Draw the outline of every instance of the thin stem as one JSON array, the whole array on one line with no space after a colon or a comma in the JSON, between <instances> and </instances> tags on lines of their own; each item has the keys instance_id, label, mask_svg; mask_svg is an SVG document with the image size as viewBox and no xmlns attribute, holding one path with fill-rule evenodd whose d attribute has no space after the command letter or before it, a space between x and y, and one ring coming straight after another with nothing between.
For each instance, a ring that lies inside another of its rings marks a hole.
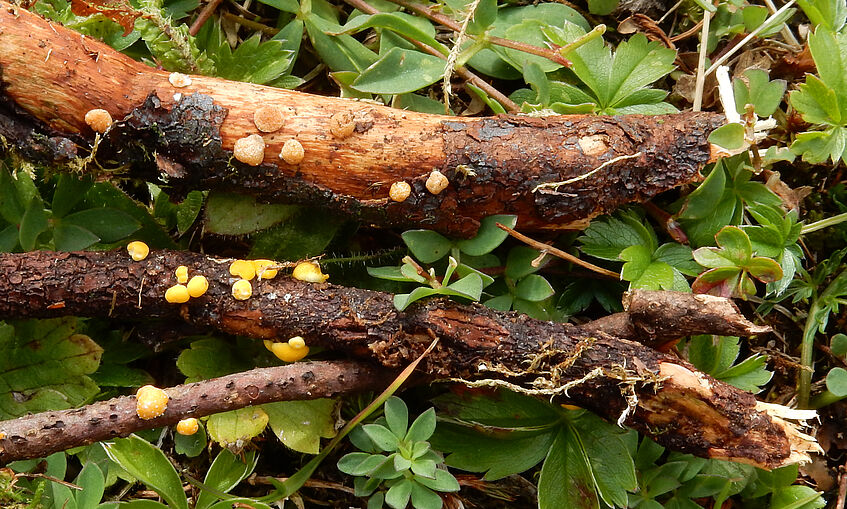
<instances>
[{"instance_id":1,"label":"thin stem","mask_svg":"<svg viewBox=\"0 0 847 509\"><path fill-rule=\"evenodd\" d=\"M847 212L836 215L803 226L801 230L801 234L807 234L832 226L842 223L847 221Z\"/></svg>"},{"instance_id":2,"label":"thin stem","mask_svg":"<svg viewBox=\"0 0 847 509\"><path fill-rule=\"evenodd\" d=\"M702 25L702 33L700 43L700 48L698 60L697 74L695 86L695 92L692 111L701 111L704 86L706 74L704 71L707 53L709 30L712 13L708 10L704 10Z\"/></svg>"},{"instance_id":3,"label":"thin stem","mask_svg":"<svg viewBox=\"0 0 847 509\"><path fill-rule=\"evenodd\" d=\"M570 68L571 63L554 50L504 38L488 35L485 39L491 43L500 46L521 51L546 58L556 63ZM394 3L444 26L458 33L462 33L462 26L448 16L438 13L423 5L405 0L388 0ZM468 37L476 40L476 36L469 34L464 34Z\"/></svg>"},{"instance_id":4,"label":"thin stem","mask_svg":"<svg viewBox=\"0 0 847 509\"><path fill-rule=\"evenodd\" d=\"M814 346L814 341L819 324L817 319L820 312L819 297L813 301L804 326L800 360L802 368L799 373L797 392L797 408L808 408L809 399L811 384L811 380L814 370L813 358Z\"/></svg>"},{"instance_id":5,"label":"thin stem","mask_svg":"<svg viewBox=\"0 0 847 509\"><path fill-rule=\"evenodd\" d=\"M503 105L508 112L515 113L520 111L519 106L487 82L464 67L456 67L455 72L461 77L482 90ZM425 52L442 59L446 60L446 56L436 49L409 37L402 36L407 40ZM367 14L375 14L381 12L368 4L363 0L345 0L345 2L354 7Z\"/></svg>"},{"instance_id":6,"label":"thin stem","mask_svg":"<svg viewBox=\"0 0 847 509\"><path fill-rule=\"evenodd\" d=\"M514 230L500 223L495 223L499 228L505 231L511 236L525 243L531 247L573 263L613 279L620 280L620 275L617 273L582 260L566 252L552 246L533 239Z\"/></svg>"},{"instance_id":7,"label":"thin stem","mask_svg":"<svg viewBox=\"0 0 847 509\"><path fill-rule=\"evenodd\" d=\"M279 33L280 30L242 17L228 12L222 12L221 17L235 22L249 29L260 31L268 35L273 36Z\"/></svg>"},{"instance_id":8,"label":"thin stem","mask_svg":"<svg viewBox=\"0 0 847 509\"><path fill-rule=\"evenodd\" d=\"M768 27L772 21L784 12L794 4L796 0L791 0L773 14L758 27L749 34L736 45L713 63L705 72L706 76L712 72L729 59L733 55L743 47L763 30Z\"/></svg>"},{"instance_id":9,"label":"thin stem","mask_svg":"<svg viewBox=\"0 0 847 509\"><path fill-rule=\"evenodd\" d=\"M196 36L204 24L209 19L223 0L210 0L200 13L197 18L191 26L188 33L192 36Z\"/></svg>"}]
</instances>

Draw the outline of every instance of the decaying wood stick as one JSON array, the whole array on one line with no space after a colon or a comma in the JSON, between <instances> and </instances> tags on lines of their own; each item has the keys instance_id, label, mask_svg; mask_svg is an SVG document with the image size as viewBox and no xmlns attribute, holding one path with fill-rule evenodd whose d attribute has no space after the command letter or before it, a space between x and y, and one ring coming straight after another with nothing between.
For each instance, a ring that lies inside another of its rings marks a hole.
<instances>
[{"instance_id":1,"label":"decaying wood stick","mask_svg":"<svg viewBox=\"0 0 847 509\"><path fill-rule=\"evenodd\" d=\"M339 361L335 362L305 362L269 368L261 368L208 380L166 388L169 399L166 412L158 418L147 420L140 419L136 413L136 400L134 396L124 396L94 403L77 409L44 412L6 421L0 423L0 464L22 459L44 457L55 452L100 441L126 436L133 432L176 424L179 420L189 417L199 417L260 404L281 401L308 400L382 389L392 380L383 370L362 362Z\"/></svg>"},{"instance_id":2,"label":"decaying wood stick","mask_svg":"<svg viewBox=\"0 0 847 509\"><path fill-rule=\"evenodd\" d=\"M87 111L102 107L118 120L97 144L95 162L85 164L90 172L121 168L126 174L182 189L221 188L255 195L263 199L321 205L352 214L366 223L401 226L426 226L452 235L473 235L482 217L500 213L518 214L520 230L584 227L588 219L626 203L646 200L658 193L699 178L699 169L712 157L707 135L724 122L721 114L705 113L651 116L502 116L483 118L448 117L397 110L367 102L331 98L195 75L188 86L177 89L169 83L167 74L130 59L103 44L0 0L0 135L27 158L79 167L94 147L95 135L83 120ZM259 133L252 119L257 109L273 105L283 108L286 123L279 131L262 135L267 145L262 166L249 166L231 158L235 140ZM305 158L297 165L285 163L278 156L284 141L295 137L305 149ZM451 185L439 194L431 194L424 184L433 169L444 173ZM412 186L412 195L401 203L388 199L390 184L404 180ZM345 139L332 135L329 127L337 120L353 129ZM543 186L555 182L572 182L552 189Z\"/></svg>"},{"instance_id":3,"label":"decaying wood stick","mask_svg":"<svg viewBox=\"0 0 847 509\"><path fill-rule=\"evenodd\" d=\"M391 294L324 284L308 284L281 275L272 280L253 281L253 297L243 302L231 297L229 261L186 252L157 251L141 262L134 262L122 252L35 253L0 255L0 294L0 318L83 316L180 319L194 325L257 338L271 339L302 335L309 343L395 369L409 363L436 337L440 338L437 348L424 359L420 369L433 378L458 380L472 385L505 386L521 392L544 397L567 396L573 402L611 420L624 422L671 448L703 456L735 460L769 468L804 459L818 445L776 414L784 407L762 406L753 396L702 374L684 361L605 332L532 319L516 313L497 312L480 305L463 305L438 298L419 303L402 312L395 310ZM207 277L210 283L208 293L183 305L168 304L163 297L166 288L175 283L174 270L179 264Z\"/></svg>"}]
</instances>

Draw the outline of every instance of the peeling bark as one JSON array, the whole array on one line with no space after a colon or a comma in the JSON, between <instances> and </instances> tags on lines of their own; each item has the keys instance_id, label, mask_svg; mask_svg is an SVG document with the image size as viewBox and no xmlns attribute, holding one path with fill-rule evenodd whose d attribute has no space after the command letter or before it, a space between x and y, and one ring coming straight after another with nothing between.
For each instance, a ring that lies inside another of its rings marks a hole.
<instances>
[{"instance_id":1,"label":"peeling bark","mask_svg":"<svg viewBox=\"0 0 847 509\"><path fill-rule=\"evenodd\" d=\"M125 396L98 402L76 409L40 413L0 423L0 465L16 460L44 457L55 452L104 440L127 436L132 432L177 424L179 420L190 417L199 417L260 404L281 401L308 400L382 389L391 381L384 372L368 364L346 361L334 362L306 362L270 368L263 368L165 389L170 399L165 414L154 419L144 420L136 415L136 396Z\"/></svg>"},{"instance_id":2,"label":"peeling bark","mask_svg":"<svg viewBox=\"0 0 847 509\"><path fill-rule=\"evenodd\" d=\"M700 178L699 170L711 157L707 135L723 123L723 116L712 113L622 117L580 116L459 118L402 111L365 102L319 96L195 75L190 86L175 89L165 73L136 62L103 44L0 0L0 135L27 158L79 167L91 152L96 138L83 119L89 109L104 108L117 120L96 146L96 167L125 170L128 175L166 184L177 190L224 189L250 194L265 200L322 205L351 215L366 223L390 226L424 226L458 236L471 236L484 216L500 213L518 214L521 230L581 228L593 217L630 202L644 201L661 192ZM235 140L258 132L252 118L257 108L271 103L288 111L283 129L263 136L267 146L263 165L251 167L231 158ZM295 166L278 159L283 143L294 136L305 147L305 159ZM330 134L330 117L338 113L348 114L355 132L342 140ZM435 196L427 191L424 183L431 170L439 170L451 181L448 188ZM412 185L412 195L400 204L388 199L388 187L398 180ZM599 172L557 188L535 188L584 176L606 163Z\"/></svg>"},{"instance_id":3,"label":"peeling bark","mask_svg":"<svg viewBox=\"0 0 847 509\"><path fill-rule=\"evenodd\" d=\"M0 294L6 297L0 304L0 319L15 317L95 316L128 319L168 318L229 333L265 339L303 335L308 343L395 369L410 363L437 336L440 344L422 361L420 369L432 378L458 380L474 385L498 385L529 394L549 397L560 395L610 420L620 420L669 447L702 456L742 461L768 469L801 459L816 443L797 436L794 426L762 408L753 396L699 373L686 362L589 325L583 327L539 321L514 313L500 313L479 305L462 305L442 299L430 299L399 313L393 306L391 295L367 290L301 282L281 275L272 280L253 281L253 298L238 302L229 294L233 279L228 272L229 261L186 252L157 251L141 262L132 262L125 252L32 253L0 255ZM210 285L207 294L182 305L168 304L163 297L166 288L175 283L174 269L181 264L208 278ZM711 323L707 321L699 332L710 332Z\"/></svg>"}]
</instances>

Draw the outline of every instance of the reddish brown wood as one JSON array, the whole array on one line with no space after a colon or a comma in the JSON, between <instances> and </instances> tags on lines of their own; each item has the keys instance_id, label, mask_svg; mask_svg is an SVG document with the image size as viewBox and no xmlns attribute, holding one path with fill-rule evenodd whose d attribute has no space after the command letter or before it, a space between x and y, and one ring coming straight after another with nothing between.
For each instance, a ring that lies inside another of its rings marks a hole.
<instances>
[{"instance_id":1,"label":"reddish brown wood","mask_svg":"<svg viewBox=\"0 0 847 509\"><path fill-rule=\"evenodd\" d=\"M723 123L723 116L711 113L624 117L578 116L461 118L402 111L365 102L319 96L195 75L190 86L177 89L168 82L168 73L151 68L118 53L103 44L0 0L0 135L28 157L61 163L88 155L95 136L82 119L88 110L104 108L118 121L100 143L96 156L102 168L125 167L130 174L185 189L220 188L253 194L267 200L319 204L349 213L370 224L405 226L425 226L456 235L473 235L482 217L499 213L518 213L520 230L582 228L588 219L629 202L642 201L681 184L699 179L699 169L711 158L707 134ZM263 166L249 167L230 158L235 140L258 132L252 120L257 107L274 104L288 111L283 129L262 136L267 144ZM283 143L294 136L305 147L305 159L297 165L284 164L278 157ZM337 139L329 131L331 115L349 113L356 130L349 138ZM430 171L438 169L448 177L451 186L437 196L428 192L424 184ZM412 196L401 204L388 200L389 185L402 180L412 184ZM637 155L608 165L589 177L557 188L535 190L538 185L581 177L616 157Z\"/></svg>"}]
</instances>

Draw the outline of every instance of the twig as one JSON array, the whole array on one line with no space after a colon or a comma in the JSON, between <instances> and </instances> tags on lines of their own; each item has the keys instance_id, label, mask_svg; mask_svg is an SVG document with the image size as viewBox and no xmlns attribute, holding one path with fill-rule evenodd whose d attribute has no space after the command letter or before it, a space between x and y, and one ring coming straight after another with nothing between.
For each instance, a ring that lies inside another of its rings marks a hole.
<instances>
[{"instance_id":1,"label":"twig","mask_svg":"<svg viewBox=\"0 0 847 509\"><path fill-rule=\"evenodd\" d=\"M702 24L702 33L700 43L700 48L698 60L697 74L695 86L695 94L692 109L692 111L700 111L702 106L703 92L706 75L704 71L707 52L710 21L712 14L710 11L704 9Z\"/></svg>"},{"instance_id":2,"label":"twig","mask_svg":"<svg viewBox=\"0 0 847 509\"><path fill-rule=\"evenodd\" d=\"M518 50L527 53L543 57L566 67L570 67L571 62L562 56L558 51L496 36L488 35L485 39L492 44L507 48ZM438 13L426 6L405 0L388 0L394 3L444 26L452 30L457 33L464 33L463 26L444 14ZM476 37L472 34L465 34L465 36L475 39Z\"/></svg>"},{"instance_id":3,"label":"twig","mask_svg":"<svg viewBox=\"0 0 847 509\"><path fill-rule=\"evenodd\" d=\"M508 112L513 113L521 111L519 106L494 87L484 80L464 67L458 67L454 71L464 79L482 90L503 105ZM446 56L436 49L428 45L409 37L399 34L404 38L427 53L442 59L446 60ZM376 14L382 12L363 1L365 0L345 0L346 3L368 14Z\"/></svg>"},{"instance_id":4,"label":"twig","mask_svg":"<svg viewBox=\"0 0 847 509\"><path fill-rule=\"evenodd\" d=\"M845 501L847 501L847 464L841 466L840 470L838 486L838 492L837 501L835 505L835 509L845 509Z\"/></svg>"},{"instance_id":5,"label":"twig","mask_svg":"<svg viewBox=\"0 0 847 509\"><path fill-rule=\"evenodd\" d=\"M749 34L736 45L715 61L711 65L705 72L704 75L706 76L712 72L729 59L733 55L755 37L774 20L794 4L796 0L790 0L786 4L768 18L758 27Z\"/></svg>"},{"instance_id":6,"label":"twig","mask_svg":"<svg viewBox=\"0 0 847 509\"><path fill-rule=\"evenodd\" d=\"M535 240L512 229L500 223L495 223L498 227L505 231L511 236L544 253L548 253L555 256L616 280L620 280L620 275L617 273L582 260L566 252L547 244Z\"/></svg>"},{"instance_id":7,"label":"twig","mask_svg":"<svg viewBox=\"0 0 847 509\"><path fill-rule=\"evenodd\" d=\"M232 21L250 29L260 31L269 36L274 36L279 33L280 30L245 18L235 14L227 12L223 12L221 15L222 18Z\"/></svg>"},{"instance_id":8,"label":"twig","mask_svg":"<svg viewBox=\"0 0 847 509\"><path fill-rule=\"evenodd\" d=\"M206 6L205 6L189 29L189 34L192 36L196 36L204 24L209 19L223 0L209 0Z\"/></svg>"},{"instance_id":9,"label":"twig","mask_svg":"<svg viewBox=\"0 0 847 509\"><path fill-rule=\"evenodd\" d=\"M56 451L122 436L138 431L176 424L179 420L189 417L199 417L260 404L281 401L308 400L335 396L343 393L360 392L382 389L388 381L384 368L377 368L365 363L345 361L341 362L303 362L282 366L263 368L165 389L170 399L165 413L160 417L148 420L140 419L136 413L136 401L134 396L124 396L94 403L83 408L40 413L0 423L0 462L5 463L14 460L46 456Z\"/></svg>"}]
</instances>

